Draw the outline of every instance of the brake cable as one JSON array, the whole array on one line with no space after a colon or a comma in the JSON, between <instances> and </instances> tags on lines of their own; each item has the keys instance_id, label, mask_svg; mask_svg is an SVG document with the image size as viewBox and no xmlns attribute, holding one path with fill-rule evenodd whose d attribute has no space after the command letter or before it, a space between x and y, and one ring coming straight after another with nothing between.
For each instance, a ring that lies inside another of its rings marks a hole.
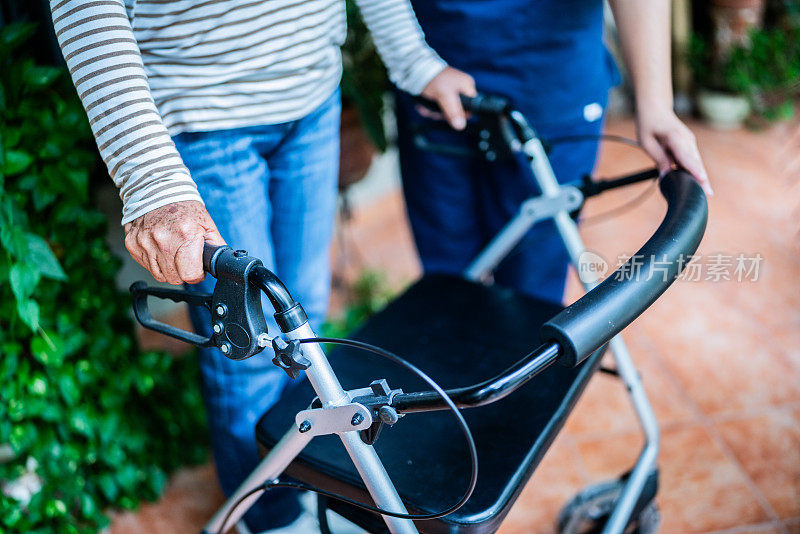
<instances>
[{"instance_id":1,"label":"brake cable","mask_svg":"<svg viewBox=\"0 0 800 534\"><path fill-rule=\"evenodd\" d=\"M366 511L400 519L417 520L427 520L436 519L450 514L463 507L472 495L477 484L478 468L477 448L471 432L462 414L451 398L441 386L416 366L399 356L387 350L365 342L338 338L319 337L315 338L305 338L296 340L299 344L317 343L336 344L370 352L404 367L428 384L432 389L438 393L455 417L465 439L469 453L471 468L471 475L467 489L459 500L455 504L440 512L424 514L412 514L393 512L373 506L318 488L301 483L276 480L262 485L248 492L238 499L227 513L217 534L224 534L229 520L234 510L246 499L259 492L265 492L272 488L290 488L308 491L333 499Z\"/></svg>"},{"instance_id":2,"label":"brake cable","mask_svg":"<svg viewBox=\"0 0 800 534\"><path fill-rule=\"evenodd\" d=\"M637 140L622 135L602 133L600 134L586 134L570 135L548 138L544 140L547 145L565 144L592 141L607 141L622 144L636 148L646 153ZM581 225L586 226L598 223L625 213L635 208L640 204L656 190L654 185L659 181L654 180L651 185L647 187L635 197L617 206L600 213L590 216L581 219ZM603 180L598 180L597 183L603 183Z\"/></svg>"}]
</instances>

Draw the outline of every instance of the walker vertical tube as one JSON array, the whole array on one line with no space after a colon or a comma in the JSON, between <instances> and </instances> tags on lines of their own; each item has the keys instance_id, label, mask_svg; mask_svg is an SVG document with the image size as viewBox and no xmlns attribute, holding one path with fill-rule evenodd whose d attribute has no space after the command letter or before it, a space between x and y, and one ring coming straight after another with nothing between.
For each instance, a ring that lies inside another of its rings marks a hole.
<instances>
[{"instance_id":1,"label":"walker vertical tube","mask_svg":"<svg viewBox=\"0 0 800 534\"><path fill-rule=\"evenodd\" d=\"M660 434L657 421L645 392L638 373L621 336L617 334L609 343L617 364L618 371L630 393L631 400L638 417L646 438L645 445L615 505L613 512L603 530L604 534L617 534L623 532L650 473L656 463L659 447ZM536 180L544 195L557 195L559 185L541 142L535 135L525 143L523 150L531 160L531 167ZM580 265L579 259L585 248L576 224L565 210L554 215L555 223L568 251L571 261L576 268ZM594 281L585 281L584 286L588 292L598 284Z\"/></svg>"},{"instance_id":2,"label":"walker vertical tube","mask_svg":"<svg viewBox=\"0 0 800 534\"><path fill-rule=\"evenodd\" d=\"M307 445L311 438L309 434L300 432L294 423L292 426L270 452L259 464L216 513L205 527L202 534L224 534L223 528L230 529L261 496L261 492L250 493L279 476L291 462L303 449Z\"/></svg>"},{"instance_id":3,"label":"walker vertical tube","mask_svg":"<svg viewBox=\"0 0 800 534\"><path fill-rule=\"evenodd\" d=\"M295 424L289 430L214 516L204 529L203 534L222 534L221 529L235 524L260 496L260 492L250 493L278 477L301 452L311 439L311 434L300 432ZM406 514L406 509L374 448L362 441L357 430L339 435L355 466L377 506L390 512ZM305 373L324 407L334 407L350 402L350 398L342 387L319 344L309 342L304 349L304 354L311 364ZM391 534L419 534L412 520L385 516L383 517ZM306 321L299 327L284 334L289 339L315 338L315 334Z\"/></svg>"},{"instance_id":4,"label":"walker vertical tube","mask_svg":"<svg viewBox=\"0 0 800 534\"><path fill-rule=\"evenodd\" d=\"M347 432L340 435L344 446L365 484L377 507L393 512L403 514L407 513L406 509L387 473L374 448L361 440L358 432ZM304 354L311 364L306 373L324 407L345 404L350 400L335 375L326 356L318 343L304 344ZM412 520L387 516L382 516L392 534L419 534ZM307 323L285 334L288 339L314 338L315 334L309 325Z\"/></svg>"},{"instance_id":5,"label":"walker vertical tube","mask_svg":"<svg viewBox=\"0 0 800 534\"><path fill-rule=\"evenodd\" d=\"M611 516L605 526L603 534L619 533L623 532L627 525L630 517L650 474L655 467L659 450L660 434L658 423L637 371L621 335L616 335L609 344L617 364L617 370L625 383L630 393L632 403L643 429L646 438L644 447L617 501Z\"/></svg>"}]
</instances>

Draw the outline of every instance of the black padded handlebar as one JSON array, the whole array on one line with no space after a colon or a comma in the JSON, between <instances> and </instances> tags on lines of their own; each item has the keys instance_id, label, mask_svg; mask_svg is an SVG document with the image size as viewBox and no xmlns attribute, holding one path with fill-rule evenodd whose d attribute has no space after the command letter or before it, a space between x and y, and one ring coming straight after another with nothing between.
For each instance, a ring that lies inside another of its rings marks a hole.
<instances>
[{"instance_id":1,"label":"black padded handlebar","mask_svg":"<svg viewBox=\"0 0 800 534\"><path fill-rule=\"evenodd\" d=\"M697 249L705 231L708 211L706 198L697 182L686 171L678 170L667 174L660 182L660 189L668 204L667 212L661 224L653 235L631 259L595 288L543 325L539 333L543 341L556 341L561 349L557 361L563 365L575 366L625 328L651 305L674 281Z\"/></svg>"}]
</instances>

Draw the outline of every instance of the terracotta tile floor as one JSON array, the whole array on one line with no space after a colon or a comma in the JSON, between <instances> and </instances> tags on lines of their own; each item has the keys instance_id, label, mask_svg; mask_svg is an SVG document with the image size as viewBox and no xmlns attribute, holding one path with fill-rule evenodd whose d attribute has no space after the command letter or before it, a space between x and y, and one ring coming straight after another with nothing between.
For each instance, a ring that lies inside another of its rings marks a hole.
<instances>
[{"instance_id":1,"label":"terracotta tile floor","mask_svg":"<svg viewBox=\"0 0 800 534\"><path fill-rule=\"evenodd\" d=\"M800 533L800 255L798 251L800 180L791 180L792 158L799 150L788 146L791 130L787 125L762 133L713 131L692 123L714 184L708 231L700 250L706 270L713 255L761 254L758 281L680 281L625 333L662 427L661 484L658 500L662 513L662 532ZM553 532L554 518L565 501L586 484L615 476L632 465L642 441L633 412L618 381L606 375L597 375L500 530L502 534ZM414 279L419 272L400 197L396 191L359 210L342 234L349 248L344 277L364 268L382 269L396 288ZM116 514L111 533L195 533L221 500L210 465L176 473L163 499L134 513ZM611 193L587 206L583 234L589 248L615 264L619 253L632 254L656 226L664 210L658 194L650 195L640 207L617 218L599 221L590 219L622 203L633 191ZM627 147L604 146L598 173L608 176L645 166L647 161ZM632 123L617 119L607 126L610 132L633 135ZM567 294L578 296L578 284L572 279Z\"/></svg>"}]
</instances>

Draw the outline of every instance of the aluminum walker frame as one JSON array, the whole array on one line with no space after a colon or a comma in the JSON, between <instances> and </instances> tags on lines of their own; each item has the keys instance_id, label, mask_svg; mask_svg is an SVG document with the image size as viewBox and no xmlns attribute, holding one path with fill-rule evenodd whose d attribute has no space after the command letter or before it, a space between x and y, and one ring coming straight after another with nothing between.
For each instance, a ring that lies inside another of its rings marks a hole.
<instances>
[{"instance_id":1,"label":"aluminum walker frame","mask_svg":"<svg viewBox=\"0 0 800 534\"><path fill-rule=\"evenodd\" d=\"M203 267L219 279L213 295L146 287L141 281L132 287L136 317L144 326L196 345L219 347L228 358L241 359L252 356L271 344L276 351L275 363L294 376L304 372L320 401L298 415L283 437L205 526L203 534L218 534L235 524L257 499L268 483L275 480L316 435L338 434L377 507L398 514L408 513L373 446L364 442L358 433L371 426L377 413L358 401L371 390L344 391L319 343L306 343L301 351L286 350L293 341L317 338L300 304L296 303L277 277L243 251L206 246ZM705 228L708 207L699 186L683 171L673 171L661 180L661 189L670 206L663 223L639 253L646 258L664 257L674 262L666 275L634 280L619 279L613 275L602 282L585 281L586 295L543 326L541 347L495 378L477 385L447 391L455 404L461 408L481 405L503 398L555 362L575 366L596 349L608 342L616 362L616 370L628 391L645 437L645 444L616 501L602 532L623 533L651 472L655 469L659 448L659 426L620 331L657 299L685 267L676 258L695 252ZM583 204L585 197L600 191L557 182L543 144L522 115L501 99L483 96L463 101L472 114L495 117L502 146L527 158L542 195L525 201L520 210L463 273L466 278L477 281L485 280L535 223L552 218L576 268L586 249L571 214ZM146 304L149 295L208 307L214 319L213 336L206 338L168 326L153 319ZM395 394L389 405L397 415L447 408L438 393L430 392ZM270 299L282 336L269 337L261 308L261 291ZM411 519L383 516L391 534L415 534L419 531ZM621 178L608 188L654 177L652 171ZM491 161L492 145L483 145L485 156Z\"/></svg>"}]
</instances>

